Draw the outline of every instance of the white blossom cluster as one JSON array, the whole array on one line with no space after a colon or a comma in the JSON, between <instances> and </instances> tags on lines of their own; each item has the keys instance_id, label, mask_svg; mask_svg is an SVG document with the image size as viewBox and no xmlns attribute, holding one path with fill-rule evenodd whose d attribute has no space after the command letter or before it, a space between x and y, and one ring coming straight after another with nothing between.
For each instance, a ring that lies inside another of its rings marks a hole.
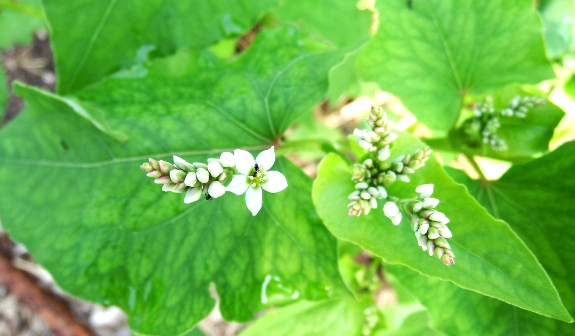
<instances>
[{"instance_id":1,"label":"white blossom cluster","mask_svg":"<svg viewBox=\"0 0 575 336\"><path fill-rule=\"evenodd\" d=\"M238 195L245 194L246 205L254 216L259 212L262 206L262 189L271 193L277 193L287 188L287 181L283 173L268 170L273 166L275 160L274 146L260 153L256 159L248 152L237 148L234 152L223 152L219 158L208 158L207 164L199 162L190 163L175 155L173 156L174 164L161 160L149 159L149 161L141 165L141 169L147 172L147 176L155 179L155 183L163 185L162 190L166 192L185 193L184 203L190 203L198 201L203 194L207 200L218 198L228 191ZM231 177L231 181L228 186L224 186Z\"/></svg>"}]
</instances>

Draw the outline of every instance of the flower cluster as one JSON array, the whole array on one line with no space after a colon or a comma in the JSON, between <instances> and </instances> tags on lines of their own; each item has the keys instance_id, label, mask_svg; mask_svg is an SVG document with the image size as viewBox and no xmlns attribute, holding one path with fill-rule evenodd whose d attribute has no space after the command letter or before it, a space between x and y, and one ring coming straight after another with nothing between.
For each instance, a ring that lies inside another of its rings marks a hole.
<instances>
[{"instance_id":1,"label":"flower cluster","mask_svg":"<svg viewBox=\"0 0 575 336\"><path fill-rule=\"evenodd\" d=\"M369 157L360 164L356 164L351 168L352 179L356 184L356 190L348 196L351 201L348 206L350 215L368 214L371 209L377 207L377 199L384 199L388 196L385 188L397 181L410 182L408 174L413 174L415 170L423 166L428 159L431 152L429 148L418 150L411 154L399 157L387 162L391 154L390 147L393 141L397 139L397 134L391 132L394 122L389 120L381 107L372 107L371 112L366 121L372 130L355 130L354 135L359 145L369 153Z\"/></svg>"},{"instance_id":2,"label":"flower cluster","mask_svg":"<svg viewBox=\"0 0 575 336\"><path fill-rule=\"evenodd\" d=\"M504 140L498 137L497 131L501 126L499 117L512 117L525 118L529 109L545 103L545 99L537 97L525 97L517 96L512 99L504 109L498 109L494 108L492 96L487 96L483 102L477 103L473 112L475 116L463 122L461 129L469 145L476 147L480 146L481 143L489 145L493 149L499 151L507 150L507 146Z\"/></svg>"},{"instance_id":3,"label":"flower cluster","mask_svg":"<svg viewBox=\"0 0 575 336\"><path fill-rule=\"evenodd\" d=\"M411 221L411 226L415 233L416 238L423 251L428 251L430 256L436 255L445 265L450 265L454 264L454 255L446 239L451 238L452 234L447 226L449 220L444 213L434 210L440 201L438 199L430 197L433 192L433 184L425 184L415 188L418 195L418 199L406 202L406 211Z\"/></svg>"},{"instance_id":4,"label":"flower cluster","mask_svg":"<svg viewBox=\"0 0 575 336\"><path fill-rule=\"evenodd\" d=\"M219 158L208 158L207 164L199 162L190 163L177 156L173 156L174 164L161 160L150 159L141 165L141 169L147 172L147 176L155 179L155 183L163 185L162 190L166 192L185 193L184 203L197 202L203 194L207 200L218 198L229 191L238 195L246 194L246 204L254 217L262 207L262 189L272 193L276 193L283 190L287 187L287 181L282 173L275 171L268 171L273 165L275 161L274 147L271 148L260 153L255 160L251 154L244 150L236 149L233 154L229 152L222 153ZM226 188L224 184L232 177L230 184Z\"/></svg>"}]
</instances>

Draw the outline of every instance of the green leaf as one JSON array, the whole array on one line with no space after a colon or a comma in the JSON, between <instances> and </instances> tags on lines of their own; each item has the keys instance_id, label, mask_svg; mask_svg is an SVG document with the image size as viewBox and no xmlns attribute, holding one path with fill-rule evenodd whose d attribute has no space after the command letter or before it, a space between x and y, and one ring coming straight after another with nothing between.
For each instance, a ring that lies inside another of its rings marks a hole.
<instances>
[{"instance_id":1,"label":"green leaf","mask_svg":"<svg viewBox=\"0 0 575 336\"><path fill-rule=\"evenodd\" d=\"M169 0L133 1L124 1L110 0L106 1L84 0L74 6L59 0L44 0L44 6L51 29L51 36L58 78L58 92L63 94L70 93L97 81L109 74L131 64L136 57L137 50L146 45L155 46L159 55L166 55L174 52L178 47L187 46L196 49L202 49L222 39L241 35L251 29L266 10L275 4L276 0L255 1L243 0L235 0L223 2L205 1L186 2Z\"/></svg>"},{"instance_id":2,"label":"green leaf","mask_svg":"<svg viewBox=\"0 0 575 336\"><path fill-rule=\"evenodd\" d=\"M366 307L365 305L357 301L352 297L335 300L326 300L318 302L310 302L302 301L269 313L258 320L239 335L244 336L271 335L277 336L290 335L331 335L335 336L339 335L344 336L362 335L362 329L365 317L363 312Z\"/></svg>"},{"instance_id":3,"label":"green leaf","mask_svg":"<svg viewBox=\"0 0 575 336\"><path fill-rule=\"evenodd\" d=\"M420 1L391 0L378 2L379 18L379 28L373 39L364 49L358 60L359 73L365 80L377 82L380 88L397 96L416 117L434 130L447 130L455 121L462 104L462 97L468 93L479 93L498 89L512 83L536 83L555 76L545 55L540 22L531 0L482 0L472 1L442 0Z\"/></svg>"},{"instance_id":4,"label":"green leaf","mask_svg":"<svg viewBox=\"0 0 575 336\"><path fill-rule=\"evenodd\" d=\"M224 318L247 322L261 308L297 299L316 300L348 292L338 275L336 241L325 228L316 213L311 200L311 180L285 158L278 158L274 167L286 176L289 187L279 194L264 194L262 211L254 218L246 207L244 198L229 193L220 199L185 205L181 194L163 193L137 166L149 157L170 160L173 153L191 161L203 161L224 151L239 148L262 150L300 115L311 110L327 91L327 71L342 55L330 52L307 52L299 43L298 31L289 27L270 31L262 31L250 49L235 61L221 64L209 57L189 76L174 78L148 76L139 78L112 78L83 92L77 97L60 98L19 84L15 92L26 100L27 109L0 132L0 189L11 191L0 194L2 225L14 239L25 244L35 259L49 271L64 290L99 303L118 305L128 313L130 326L138 332L148 334L178 334L190 328L209 313L215 304L208 287L214 283ZM82 111L104 113L109 128L127 136L127 141L119 142L94 124ZM13 178L15 170L26 179ZM80 103L83 109L77 109L72 102Z\"/></svg>"},{"instance_id":5,"label":"green leaf","mask_svg":"<svg viewBox=\"0 0 575 336\"><path fill-rule=\"evenodd\" d=\"M424 274L451 281L458 285L544 315L564 320L571 320L548 276L531 252L504 222L495 219L476 203L463 187L449 178L435 158L430 158L426 165L410 177L411 183L396 182L387 192L401 198L415 197L415 187L427 182L436 185L433 196L441 200L438 210L444 212L451 221L450 228L454 235L449 241L455 256L456 264L448 268L435 258L430 257L418 247L407 218L398 226L393 226L380 209L371 211L368 216L353 217L347 215L348 196L354 189L348 166L341 158L330 154L320 164L318 177L314 183L313 198L319 214L328 228L337 238L353 242L381 257L387 262L404 264ZM412 153L415 149L425 147L420 141L403 132L392 150L392 159L402 154Z\"/></svg>"},{"instance_id":6,"label":"green leaf","mask_svg":"<svg viewBox=\"0 0 575 336\"><path fill-rule=\"evenodd\" d=\"M525 163L512 166L499 180L486 183L471 180L461 173L451 174L456 180L466 185L470 193L491 213L496 217L506 221L537 257L553 281L559 292L562 300L572 316L575 316L575 281L569 270L575 269L575 262L571 256L572 252L575 247L575 227L572 223L572 209L575 199L575 179L573 175L575 142L568 142L543 157Z\"/></svg>"},{"instance_id":7,"label":"green leaf","mask_svg":"<svg viewBox=\"0 0 575 336\"><path fill-rule=\"evenodd\" d=\"M344 47L358 44L358 42L366 41L369 37L372 18L372 12L366 9L360 10L357 5L358 0L323 0L311 1L283 0L278 7L272 11L280 21L292 21L300 26L302 30L310 34L310 38L319 40L331 45L338 47Z\"/></svg>"},{"instance_id":8,"label":"green leaf","mask_svg":"<svg viewBox=\"0 0 575 336\"><path fill-rule=\"evenodd\" d=\"M544 317L477 293L463 289L449 282L425 276L404 266L388 264L384 268L397 279L396 283L412 292L431 314L432 326L446 334L455 336L464 335L474 336L495 335L575 335L575 325Z\"/></svg>"},{"instance_id":9,"label":"green leaf","mask_svg":"<svg viewBox=\"0 0 575 336\"><path fill-rule=\"evenodd\" d=\"M40 0L21 0L17 2L2 0L0 3L0 30L3 34L0 34L0 50L9 48L17 44L27 44L32 42L33 33L37 30L45 27Z\"/></svg>"},{"instance_id":10,"label":"green leaf","mask_svg":"<svg viewBox=\"0 0 575 336\"><path fill-rule=\"evenodd\" d=\"M544 28L543 32L546 44L547 56L551 59L557 59L562 57L574 48L574 31L575 3L571 0L540 0L538 9L541 16Z\"/></svg>"},{"instance_id":11,"label":"green leaf","mask_svg":"<svg viewBox=\"0 0 575 336\"><path fill-rule=\"evenodd\" d=\"M506 142L507 150L501 151L491 150L491 146L482 144L482 135L478 134L479 143L472 141L460 130L454 130L450 132L450 142L456 150L473 155L477 155L515 162L526 161L538 154L543 154L549 150L549 143L554 134L555 129L565 114L561 109L547 99L544 105L530 108L525 118L500 116L498 119L501 125L497 132L497 136ZM515 96L534 96L534 94L515 86L510 86L491 95L495 109L503 109Z\"/></svg>"}]
</instances>

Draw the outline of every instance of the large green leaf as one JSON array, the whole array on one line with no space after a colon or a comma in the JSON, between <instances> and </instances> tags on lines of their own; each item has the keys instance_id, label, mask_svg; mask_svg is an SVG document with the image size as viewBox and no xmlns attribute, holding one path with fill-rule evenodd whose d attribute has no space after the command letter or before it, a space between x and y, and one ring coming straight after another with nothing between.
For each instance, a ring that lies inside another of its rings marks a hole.
<instances>
[{"instance_id":1,"label":"large green leaf","mask_svg":"<svg viewBox=\"0 0 575 336\"><path fill-rule=\"evenodd\" d=\"M572 220L572 210L575 199L575 178L572 171L575 166L575 142L568 142L547 155L529 162L512 166L499 180L481 183L470 179L463 174L451 171L452 176L458 181L465 184L472 195L491 213L496 217L505 220L534 253L544 267L556 286L564 303L571 315L575 317L575 281L571 272L575 269L575 261L571 256L575 243L575 227Z\"/></svg>"},{"instance_id":2,"label":"large green leaf","mask_svg":"<svg viewBox=\"0 0 575 336\"><path fill-rule=\"evenodd\" d=\"M477 293L463 289L449 282L443 281L425 276L404 266L387 264L385 269L395 277L400 285L406 288L417 297L420 302L427 308L431 317L433 327L449 335L457 336L461 335L478 336L488 335L492 336L501 335L531 335L535 336L544 335L575 335L575 325L549 318L544 317Z\"/></svg>"},{"instance_id":3,"label":"large green leaf","mask_svg":"<svg viewBox=\"0 0 575 336\"><path fill-rule=\"evenodd\" d=\"M252 325L239 335L243 336L274 335L274 336L293 335L316 335L335 336L339 335L344 336L362 335L362 329L365 318L364 311L366 305L356 301L352 296L347 298L335 300L326 300L318 302L308 302L304 301L296 303L272 312L259 319Z\"/></svg>"},{"instance_id":4,"label":"large green leaf","mask_svg":"<svg viewBox=\"0 0 575 336\"><path fill-rule=\"evenodd\" d=\"M0 33L0 50L9 48L17 44L27 44L32 41L33 33L37 30L45 26L41 6L41 0L21 0L17 2L7 1L0 3Z\"/></svg>"},{"instance_id":5,"label":"large green leaf","mask_svg":"<svg viewBox=\"0 0 575 336\"><path fill-rule=\"evenodd\" d=\"M358 61L359 72L364 79L377 82L381 89L396 95L417 118L433 129L446 130L453 124L461 107L462 97L467 93L479 93L500 88L512 83L536 83L554 76L551 66L546 58L541 31L541 24L531 0L482 0L472 1L440 0L420 1L390 0L378 1L379 27L374 39L367 45Z\"/></svg>"},{"instance_id":6,"label":"large green leaf","mask_svg":"<svg viewBox=\"0 0 575 336\"><path fill-rule=\"evenodd\" d=\"M453 236L450 242L457 264L448 268L435 258L430 257L418 247L408 220L404 218L400 226L393 226L380 209L371 211L368 216L347 216L347 197L354 189L348 164L336 155L330 154L320 164L318 177L314 183L313 198L319 214L328 228L337 238L353 242L383 258L386 262L401 263L430 276L452 281L458 285L544 315L564 320L571 320L547 274L531 252L505 223L490 216L467 192L462 186L454 182L444 171L435 158L431 159L411 177L411 183L396 182L388 191L393 195L403 198L414 197L416 186L425 183L432 183L436 186L433 196L441 200L438 210L444 212L451 220L450 226ZM393 150L391 158L408 153L425 146L411 135L402 133Z\"/></svg>"},{"instance_id":7,"label":"large green leaf","mask_svg":"<svg viewBox=\"0 0 575 336\"><path fill-rule=\"evenodd\" d=\"M76 1L72 7L68 2L57 0L44 0L44 6L51 29L51 36L58 77L58 93L70 93L99 80L135 60L137 51L144 46L151 45L162 55L172 53L177 47L186 46L199 50L223 38L241 35L253 27L265 10L275 4L276 0L254 1L245 0L215 1L177 1L173 0L127 1L109 0L105 1L89 0Z\"/></svg>"},{"instance_id":8,"label":"large green leaf","mask_svg":"<svg viewBox=\"0 0 575 336\"><path fill-rule=\"evenodd\" d=\"M138 167L146 158L170 159L174 153L190 161L205 161L207 157L235 148L264 149L301 114L308 111L321 100L327 89L327 70L342 57L330 52L308 52L300 43L297 29L284 28L272 31L263 31L248 52L234 62L219 64L209 57L189 76L174 79L165 77L113 78L82 93L80 97L60 97L20 85L15 91L26 100L27 109L0 132L0 202L2 223L14 239L25 244L38 262L49 270L63 290L100 303L118 305L128 313L131 327L145 334L178 334L190 328L209 313L215 304L208 287L213 283L220 299L220 309L226 319L248 321L260 308L298 298L313 300L335 296L346 290L338 274L336 241L325 228L314 210L311 198L311 180L286 159L279 158L274 166L287 177L289 187L281 193L264 195L263 208L255 218L247 209L243 198L229 193L216 200L185 205L181 194L163 193ZM22 180L11 175L16 172L27 177Z\"/></svg>"}]
</instances>

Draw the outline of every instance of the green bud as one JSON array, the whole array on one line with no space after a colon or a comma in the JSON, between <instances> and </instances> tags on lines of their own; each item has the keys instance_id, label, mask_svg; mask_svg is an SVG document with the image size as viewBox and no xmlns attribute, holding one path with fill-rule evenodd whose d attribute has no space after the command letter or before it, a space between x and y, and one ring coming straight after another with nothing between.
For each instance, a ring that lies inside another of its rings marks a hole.
<instances>
[{"instance_id":1,"label":"green bud","mask_svg":"<svg viewBox=\"0 0 575 336\"><path fill-rule=\"evenodd\" d=\"M380 161L379 163L378 161L378 167L380 171L384 171L388 169L389 169L390 165L389 163L384 161Z\"/></svg>"},{"instance_id":2,"label":"green bud","mask_svg":"<svg viewBox=\"0 0 575 336\"><path fill-rule=\"evenodd\" d=\"M446 239L442 237L439 237L434 239L435 240L435 244L440 247L450 249L450 245L447 243ZM430 230L431 231L433 228L430 229ZM429 233L428 236L429 238Z\"/></svg>"},{"instance_id":3,"label":"green bud","mask_svg":"<svg viewBox=\"0 0 575 336\"><path fill-rule=\"evenodd\" d=\"M439 238L440 236L436 228L432 227L428 229L427 234L428 238L433 240ZM441 245L436 243L436 245L441 246Z\"/></svg>"},{"instance_id":4,"label":"green bud","mask_svg":"<svg viewBox=\"0 0 575 336\"><path fill-rule=\"evenodd\" d=\"M392 164L392 168L395 172L400 173L402 172L403 168L403 163L401 162L396 162Z\"/></svg>"},{"instance_id":5,"label":"green bud","mask_svg":"<svg viewBox=\"0 0 575 336\"><path fill-rule=\"evenodd\" d=\"M367 172L366 166L359 164L354 164L351 171L352 177L353 180L359 182L364 180L366 176Z\"/></svg>"},{"instance_id":6,"label":"green bud","mask_svg":"<svg viewBox=\"0 0 575 336\"><path fill-rule=\"evenodd\" d=\"M147 162L141 165L141 169L147 172L152 172L150 171L154 170L152 166Z\"/></svg>"},{"instance_id":7,"label":"green bud","mask_svg":"<svg viewBox=\"0 0 575 336\"><path fill-rule=\"evenodd\" d=\"M370 169L373 167L373 160L371 159L366 159L363 163L364 166Z\"/></svg>"},{"instance_id":8,"label":"green bud","mask_svg":"<svg viewBox=\"0 0 575 336\"><path fill-rule=\"evenodd\" d=\"M159 169L163 174L168 174L170 170L174 169L173 168L173 166L171 163L161 160L158 161Z\"/></svg>"},{"instance_id":9,"label":"green bud","mask_svg":"<svg viewBox=\"0 0 575 336\"><path fill-rule=\"evenodd\" d=\"M157 160L150 158L149 159L149 163L153 168L155 170L159 170L159 164Z\"/></svg>"}]
</instances>

